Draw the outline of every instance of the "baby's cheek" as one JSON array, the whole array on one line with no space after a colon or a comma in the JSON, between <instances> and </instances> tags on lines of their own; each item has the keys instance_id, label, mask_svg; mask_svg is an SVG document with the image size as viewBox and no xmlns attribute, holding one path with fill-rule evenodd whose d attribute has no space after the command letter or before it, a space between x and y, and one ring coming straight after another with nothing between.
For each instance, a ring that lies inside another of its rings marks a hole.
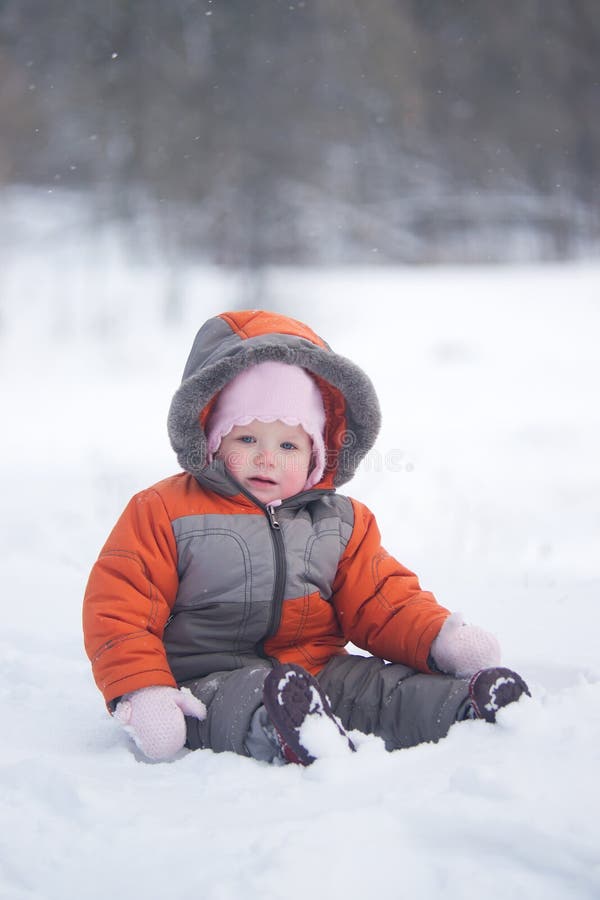
<instances>
[{"instance_id":1,"label":"baby's cheek","mask_svg":"<svg viewBox=\"0 0 600 900\"><path fill-rule=\"evenodd\" d=\"M303 488L308 476L308 470L304 471L304 467L301 469L297 469L290 471L286 471L282 479L282 486L284 489L283 493L287 496L291 496L301 491Z\"/></svg>"},{"instance_id":2,"label":"baby's cheek","mask_svg":"<svg viewBox=\"0 0 600 900\"><path fill-rule=\"evenodd\" d=\"M246 454L242 451L234 450L221 457L228 472L234 476L243 470L246 465Z\"/></svg>"}]
</instances>

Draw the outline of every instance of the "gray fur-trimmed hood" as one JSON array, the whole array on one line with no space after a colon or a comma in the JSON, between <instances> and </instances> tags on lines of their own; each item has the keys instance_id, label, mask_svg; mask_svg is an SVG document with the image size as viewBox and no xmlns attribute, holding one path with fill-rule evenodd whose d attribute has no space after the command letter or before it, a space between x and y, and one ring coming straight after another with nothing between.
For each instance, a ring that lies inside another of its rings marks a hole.
<instances>
[{"instance_id":1,"label":"gray fur-trimmed hood","mask_svg":"<svg viewBox=\"0 0 600 900\"><path fill-rule=\"evenodd\" d=\"M181 385L174 395L168 415L168 434L182 469L197 477L207 468L206 436L202 424L212 401L223 387L245 368L267 361L277 361L302 367L315 375L324 397L327 420L325 437L328 463L325 474L318 486L340 486L352 478L359 463L374 444L380 425L380 412L377 397L371 381L358 366L346 358L334 353L321 338L300 322L284 316L259 310L248 310L222 314L207 321L198 332L185 367Z\"/></svg>"}]
</instances>

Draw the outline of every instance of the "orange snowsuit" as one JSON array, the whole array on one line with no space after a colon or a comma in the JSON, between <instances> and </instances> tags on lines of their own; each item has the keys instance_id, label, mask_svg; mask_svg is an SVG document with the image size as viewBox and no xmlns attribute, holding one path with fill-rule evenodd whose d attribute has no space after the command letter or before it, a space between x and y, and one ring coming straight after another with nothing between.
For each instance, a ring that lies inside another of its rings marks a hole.
<instances>
[{"instance_id":1,"label":"orange snowsuit","mask_svg":"<svg viewBox=\"0 0 600 900\"><path fill-rule=\"evenodd\" d=\"M208 321L198 334L169 414L169 434L184 471L134 496L114 528L90 574L83 609L85 643L97 685L111 708L121 695L151 685L173 685L211 674L273 659L298 663L315 675L350 642L374 655L427 673L430 646L449 613L429 593L421 591L417 578L382 548L375 518L365 506L336 492L335 487L347 480L374 441L380 423L377 401L370 381L353 363L337 355L307 327L291 319L257 310L225 314ZM322 479L315 487L283 502L275 512L244 493L219 462L207 463L204 425L218 391L243 368L271 359L302 366L314 376L323 395L327 418L325 441L329 459Z\"/></svg>"}]
</instances>

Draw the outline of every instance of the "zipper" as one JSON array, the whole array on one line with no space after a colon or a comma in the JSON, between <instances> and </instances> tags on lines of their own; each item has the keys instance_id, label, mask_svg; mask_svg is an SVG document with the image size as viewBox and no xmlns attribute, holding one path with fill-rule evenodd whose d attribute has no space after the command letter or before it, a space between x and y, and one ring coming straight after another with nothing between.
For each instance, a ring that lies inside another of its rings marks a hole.
<instances>
[{"instance_id":1,"label":"zipper","mask_svg":"<svg viewBox=\"0 0 600 900\"><path fill-rule=\"evenodd\" d=\"M272 606L268 629L264 637L257 645L257 653L270 659L264 650L264 642L276 633L280 624L287 574L287 562L284 541L279 520L278 520L274 505L263 505L256 501L251 495L247 495L264 510L269 524L275 555L275 576L272 600ZM293 502L289 504L285 501L277 505L280 509L284 504L290 508L294 507ZM332 491L321 491L321 495L332 493Z\"/></svg>"},{"instance_id":2,"label":"zipper","mask_svg":"<svg viewBox=\"0 0 600 900\"><path fill-rule=\"evenodd\" d=\"M280 525L273 505L265 505L261 503L249 492L244 489L239 483L232 479L243 495L264 512L269 526L275 557L275 571L271 610L267 632L263 638L256 645L257 654L266 658L270 659L264 648L265 641L277 632L280 622L287 575L287 565L284 541Z\"/></svg>"},{"instance_id":3,"label":"zipper","mask_svg":"<svg viewBox=\"0 0 600 900\"><path fill-rule=\"evenodd\" d=\"M287 562L285 552L285 547L280 525L275 512L275 508L268 504L265 508L272 538L275 556L275 575L273 591L271 613L268 630L260 645L264 645L265 640L275 634L280 624L281 614L284 597L287 572Z\"/></svg>"},{"instance_id":4,"label":"zipper","mask_svg":"<svg viewBox=\"0 0 600 900\"><path fill-rule=\"evenodd\" d=\"M273 506L270 505L266 507L268 519L269 519L269 523L272 529L280 529L280 525L276 517L275 510Z\"/></svg>"}]
</instances>

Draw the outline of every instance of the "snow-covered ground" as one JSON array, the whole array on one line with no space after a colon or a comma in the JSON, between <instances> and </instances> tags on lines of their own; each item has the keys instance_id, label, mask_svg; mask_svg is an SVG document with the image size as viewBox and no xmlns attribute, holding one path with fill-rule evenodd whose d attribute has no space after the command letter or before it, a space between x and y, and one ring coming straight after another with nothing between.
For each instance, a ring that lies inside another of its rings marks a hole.
<instances>
[{"instance_id":1,"label":"snow-covered ground","mask_svg":"<svg viewBox=\"0 0 600 900\"><path fill-rule=\"evenodd\" d=\"M502 712L497 727L474 721L456 726L445 741L387 755L375 739L363 739L356 755L328 756L309 768L275 768L231 755L184 753L172 764L146 764L107 714L83 653L80 624L81 598L90 565L130 494L177 469L165 433L166 411L196 329L204 319L239 300L240 281L208 271L185 274L180 325L164 325L157 310L162 274L95 261L64 249L51 259L23 256L0 274L1 494L0 549L3 621L0 639L0 897L10 900L101 900L124 897L218 900L354 898L583 900L600 897L600 502L600 266L267 273L261 286L265 305L308 320L334 347L369 370L381 397L385 425L375 450L348 489L376 511L388 550L416 571L441 602L500 635L506 663L519 669L531 685L534 697ZM95 312L99 293L111 299L107 312Z\"/></svg>"}]
</instances>

